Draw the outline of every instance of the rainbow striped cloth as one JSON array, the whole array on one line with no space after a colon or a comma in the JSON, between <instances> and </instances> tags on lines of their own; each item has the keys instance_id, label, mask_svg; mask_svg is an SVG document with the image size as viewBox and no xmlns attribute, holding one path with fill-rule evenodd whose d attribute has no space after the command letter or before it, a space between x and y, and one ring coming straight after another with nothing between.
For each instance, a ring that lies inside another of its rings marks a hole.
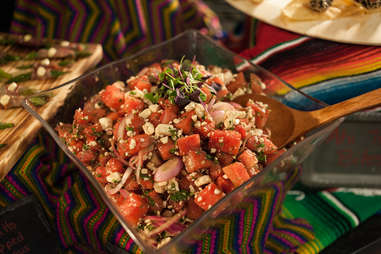
<instances>
[{"instance_id":1,"label":"rainbow striped cloth","mask_svg":"<svg viewBox=\"0 0 381 254\"><path fill-rule=\"evenodd\" d=\"M216 226L205 232L197 243L185 252L190 253L317 253L376 212L381 208L380 196L367 190L345 189L327 190L316 192L296 186L291 190L298 178L298 171L293 175L289 175L283 182L275 183L265 191L257 193L258 198L250 201L238 211L229 217L221 218ZM187 28L202 28L219 37L220 29L215 17L201 1L181 0L104 1L78 0L59 1L43 0L17 0L11 31L18 33L30 33L36 36L55 37L74 41L99 42L104 45L106 60L118 58L151 44L164 40ZM138 247L126 233L89 183L48 136L41 132L38 139L32 144L5 179L0 182L0 206L3 207L32 194L40 203L52 227L56 231L61 253L142 253ZM293 85L304 88L312 95L330 103L351 96L356 89L369 89L380 81L381 49L376 47L355 46L333 43L292 34L252 20L250 24L251 32L247 34L251 49L244 51L242 55L274 72Z\"/></svg>"},{"instance_id":2,"label":"rainbow striped cloth","mask_svg":"<svg viewBox=\"0 0 381 254\"><path fill-rule=\"evenodd\" d=\"M240 54L254 63L258 64L276 74L284 80L296 87L301 89L308 94L329 104L333 104L365 92L381 87L381 47L355 45L330 42L299 35L271 26L253 19L249 18L243 42L251 49L245 50ZM292 190L288 191L282 207L282 215L289 219L302 218L306 219L314 229L315 238L305 243L298 248L297 253L318 253L337 239L376 213L381 210L381 190L373 189L341 188L314 191L297 184Z\"/></svg>"},{"instance_id":3,"label":"rainbow striped cloth","mask_svg":"<svg viewBox=\"0 0 381 254\"><path fill-rule=\"evenodd\" d=\"M222 30L218 18L211 9L200 0L104 0L100 1L88 0L17 0L10 30L11 33L31 34L35 37L57 38L75 42L90 42L102 44L104 53L104 62L121 58L149 46L166 40L187 29L201 29L211 36L218 38L222 36Z\"/></svg>"}]
</instances>

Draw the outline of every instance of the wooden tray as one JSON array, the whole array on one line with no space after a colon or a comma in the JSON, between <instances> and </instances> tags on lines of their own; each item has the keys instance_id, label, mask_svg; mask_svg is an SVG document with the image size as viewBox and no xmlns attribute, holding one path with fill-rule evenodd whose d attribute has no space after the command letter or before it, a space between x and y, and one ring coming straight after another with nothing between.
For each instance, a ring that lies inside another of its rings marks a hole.
<instances>
[{"instance_id":1,"label":"wooden tray","mask_svg":"<svg viewBox=\"0 0 381 254\"><path fill-rule=\"evenodd\" d=\"M0 122L15 123L15 127L2 130L0 130L0 144L4 143L8 145L0 149L0 180L4 178L25 151L27 147L36 135L41 126L41 124L22 108L15 108L11 109L0 109ZM20 83L20 86L41 90L52 88L71 80L81 75L88 70L96 65L102 59L103 53L101 45L97 44L87 44L86 51L91 53L91 55L74 62L71 66L67 73L56 79L46 80L33 80ZM60 93L52 96L48 103L38 109L39 114L45 119L47 119L54 115L73 87L72 85L64 91L60 88ZM0 67L4 71L11 73L15 71L15 67L22 64L16 61ZM21 52L25 53L26 51L18 47L10 46L1 46L0 51L3 52L17 53L17 49Z\"/></svg>"}]
</instances>

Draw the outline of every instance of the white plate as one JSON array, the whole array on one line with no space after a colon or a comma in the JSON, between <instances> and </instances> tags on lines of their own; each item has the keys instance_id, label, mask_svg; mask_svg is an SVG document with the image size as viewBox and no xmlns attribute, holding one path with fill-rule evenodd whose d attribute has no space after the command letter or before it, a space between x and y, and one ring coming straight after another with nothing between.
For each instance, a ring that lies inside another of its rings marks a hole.
<instances>
[{"instance_id":1,"label":"white plate","mask_svg":"<svg viewBox=\"0 0 381 254\"><path fill-rule=\"evenodd\" d=\"M381 45L381 12L377 12L369 14L347 17L343 17L332 20L312 21L290 21L281 16L282 10L291 0L262 0L262 2L258 4L254 4L251 0L226 0L229 4L248 15L269 24L297 33L314 37L340 42L368 45Z\"/></svg>"}]
</instances>

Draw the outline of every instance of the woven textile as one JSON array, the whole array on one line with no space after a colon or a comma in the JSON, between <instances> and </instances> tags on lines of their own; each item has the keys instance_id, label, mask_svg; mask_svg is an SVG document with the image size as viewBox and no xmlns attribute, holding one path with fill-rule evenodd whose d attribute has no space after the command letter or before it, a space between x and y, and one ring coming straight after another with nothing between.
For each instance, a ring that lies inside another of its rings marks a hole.
<instances>
[{"instance_id":1,"label":"woven textile","mask_svg":"<svg viewBox=\"0 0 381 254\"><path fill-rule=\"evenodd\" d=\"M361 93L381 87L381 48L377 47L346 44L331 42L298 35L250 19L246 39L252 43L251 48L242 52L243 56L275 73L284 80L314 97L331 104L357 95ZM312 191L298 185L293 190L289 191L283 204L282 213L287 218L296 218L300 217L306 219L314 227L315 238L301 246L296 252L301 253L317 253L368 218L378 212L381 208L381 190L371 189L341 188L318 191Z\"/></svg>"},{"instance_id":2,"label":"woven textile","mask_svg":"<svg viewBox=\"0 0 381 254\"><path fill-rule=\"evenodd\" d=\"M92 42L102 44L105 56L104 60L118 59L128 55L148 46L164 41L187 29L202 29L210 35L219 37L222 32L218 19L215 15L202 1L196 0L104 0L100 1L88 0L17 0L14 15L10 31L14 33L30 34L36 37L58 38L76 42Z\"/></svg>"}]
</instances>

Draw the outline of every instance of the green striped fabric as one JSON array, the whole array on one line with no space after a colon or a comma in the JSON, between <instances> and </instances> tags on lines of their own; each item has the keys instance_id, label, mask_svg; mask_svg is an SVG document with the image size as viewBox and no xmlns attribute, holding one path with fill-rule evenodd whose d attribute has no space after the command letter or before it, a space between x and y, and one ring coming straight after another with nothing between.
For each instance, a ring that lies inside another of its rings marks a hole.
<instances>
[{"instance_id":1,"label":"green striped fabric","mask_svg":"<svg viewBox=\"0 0 381 254\"><path fill-rule=\"evenodd\" d=\"M344 234L357 226L362 222L380 210L381 206L381 190L371 189L339 188L315 192L309 190L299 186L289 192L285 199L282 212L285 217L290 219L300 217L305 218L313 227L315 234L315 239L306 243L300 247L298 253L316 253L320 251Z\"/></svg>"}]
</instances>

